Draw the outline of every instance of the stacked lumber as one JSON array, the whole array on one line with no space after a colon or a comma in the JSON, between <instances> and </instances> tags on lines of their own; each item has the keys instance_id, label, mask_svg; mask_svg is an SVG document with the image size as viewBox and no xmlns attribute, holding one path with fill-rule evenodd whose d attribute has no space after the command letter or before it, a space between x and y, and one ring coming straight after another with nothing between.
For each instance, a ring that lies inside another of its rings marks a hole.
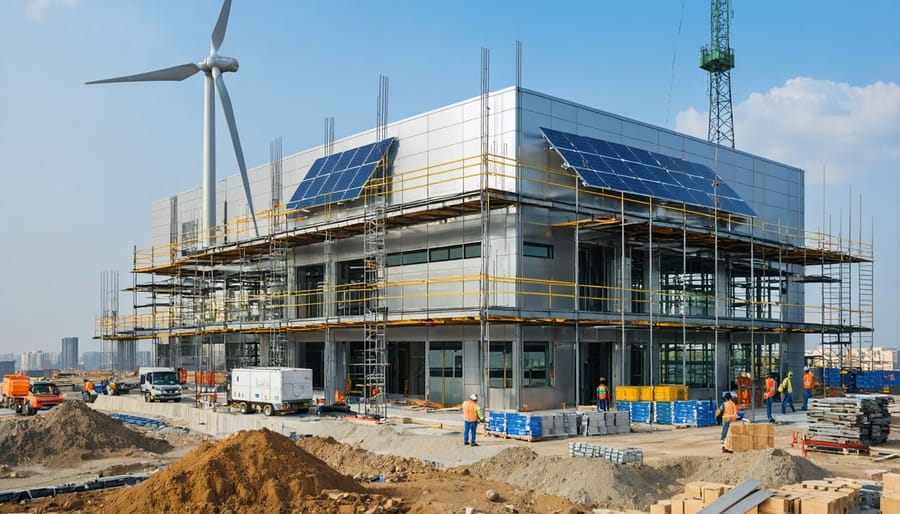
<instances>
[{"instance_id":1,"label":"stacked lumber","mask_svg":"<svg viewBox=\"0 0 900 514\"><path fill-rule=\"evenodd\" d=\"M885 473L882 478L883 484L881 503L881 513L887 514L900 512L900 474L892 473Z\"/></svg>"},{"instance_id":2,"label":"stacked lumber","mask_svg":"<svg viewBox=\"0 0 900 514\"><path fill-rule=\"evenodd\" d=\"M774 425L767 423L748 423L736 422L730 424L729 429L724 444L725 449L733 452L765 449L774 448Z\"/></svg>"},{"instance_id":3,"label":"stacked lumber","mask_svg":"<svg viewBox=\"0 0 900 514\"><path fill-rule=\"evenodd\" d=\"M843 398L810 399L807 415L809 423L807 434L808 439L838 443L866 446L885 442L888 436L890 423L890 413L888 409L890 397L882 395L853 395Z\"/></svg>"},{"instance_id":4,"label":"stacked lumber","mask_svg":"<svg viewBox=\"0 0 900 514\"><path fill-rule=\"evenodd\" d=\"M643 463L643 454L641 449L635 448L612 448L604 447L587 443L579 443L573 442L569 444L569 450L570 456L575 457L603 458L611 462L620 464L634 462Z\"/></svg>"},{"instance_id":5,"label":"stacked lumber","mask_svg":"<svg viewBox=\"0 0 900 514\"><path fill-rule=\"evenodd\" d=\"M769 514L847 514L860 504L860 492L862 484L854 480L842 478L833 478L824 480L814 480L783 487L775 491L763 490L758 481L749 479L733 487L722 484L703 482L693 482L686 485L684 492L651 506L649 514L721 514L726 513ZM900 510L884 510L885 503L882 497L882 513L896 513ZM898 494L900 499L900 476L895 474ZM888 506L892 509L900 507L899 503Z\"/></svg>"}]
</instances>

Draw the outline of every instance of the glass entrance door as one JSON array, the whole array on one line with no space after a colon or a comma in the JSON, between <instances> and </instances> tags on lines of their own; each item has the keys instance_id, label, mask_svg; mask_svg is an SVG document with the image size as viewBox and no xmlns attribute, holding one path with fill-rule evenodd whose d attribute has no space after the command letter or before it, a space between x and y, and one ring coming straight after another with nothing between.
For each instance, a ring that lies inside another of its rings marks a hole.
<instances>
[{"instance_id":1,"label":"glass entrance door","mask_svg":"<svg viewBox=\"0 0 900 514\"><path fill-rule=\"evenodd\" d=\"M430 344L429 357L429 391L428 400L443 405L453 405L463 402L463 358L461 342L434 342Z\"/></svg>"}]
</instances>

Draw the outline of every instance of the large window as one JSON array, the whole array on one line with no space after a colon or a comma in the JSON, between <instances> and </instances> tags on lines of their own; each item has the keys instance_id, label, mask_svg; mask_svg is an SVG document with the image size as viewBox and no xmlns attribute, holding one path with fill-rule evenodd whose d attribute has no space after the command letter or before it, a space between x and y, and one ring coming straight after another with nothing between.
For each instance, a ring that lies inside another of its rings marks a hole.
<instances>
[{"instance_id":1,"label":"large window","mask_svg":"<svg viewBox=\"0 0 900 514\"><path fill-rule=\"evenodd\" d=\"M660 383L675 384L682 383L683 374L682 360L686 362L686 374L684 378L688 387L712 387L714 379L714 352L712 344L704 343L662 343L660 347ZM684 351L684 359L682 355Z\"/></svg>"},{"instance_id":2,"label":"large window","mask_svg":"<svg viewBox=\"0 0 900 514\"><path fill-rule=\"evenodd\" d=\"M513 388L512 343L508 341L504 342L492 342L490 344L489 367L489 387L494 388Z\"/></svg>"},{"instance_id":3,"label":"large window","mask_svg":"<svg viewBox=\"0 0 900 514\"><path fill-rule=\"evenodd\" d=\"M438 262L481 257L480 243L467 243L463 244L427 249L417 249L387 254L386 259L386 266L391 267L405 265L417 264L429 262Z\"/></svg>"},{"instance_id":4,"label":"large window","mask_svg":"<svg viewBox=\"0 0 900 514\"><path fill-rule=\"evenodd\" d=\"M523 255L530 257L546 258L550 259L553 258L553 247L554 246L536 243L526 242L523 245Z\"/></svg>"},{"instance_id":5,"label":"large window","mask_svg":"<svg viewBox=\"0 0 900 514\"><path fill-rule=\"evenodd\" d=\"M525 342L523 345L523 387L529 388L540 387L549 387L553 386L553 347L551 342Z\"/></svg>"}]
</instances>

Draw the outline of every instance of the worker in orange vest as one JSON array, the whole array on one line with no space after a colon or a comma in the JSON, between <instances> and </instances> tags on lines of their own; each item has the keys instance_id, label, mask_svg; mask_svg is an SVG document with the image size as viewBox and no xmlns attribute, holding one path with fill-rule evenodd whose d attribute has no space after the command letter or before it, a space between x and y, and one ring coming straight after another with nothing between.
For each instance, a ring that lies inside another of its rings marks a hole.
<instances>
[{"instance_id":1,"label":"worker in orange vest","mask_svg":"<svg viewBox=\"0 0 900 514\"><path fill-rule=\"evenodd\" d=\"M464 418L464 445L479 446L476 442L476 432L478 423L485 421L480 407L478 404L478 394L472 394L469 398L463 402L462 407ZM469 442L471 434L471 443Z\"/></svg>"},{"instance_id":2,"label":"worker in orange vest","mask_svg":"<svg viewBox=\"0 0 900 514\"><path fill-rule=\"evenodd\" d=\"M728 452L724 446L725 439L731 422L739 420L739 414L738 409L730 393L726 392L724 396L724 400L722 419L723 429L722 427L721 439L723 451Z\"/></svg>"},{"instance_id":3,"label":"worker in orange vest","mask_svg":"<svg viewBox=\"0 0 900 514\"><path fill-rule=\"evenodd\" d=\"M604 411L608 410L608 401L610 397L609 390L605 378L599 378L599 384L596 390L597 397L598 401L598 411Z\"/></svg>"},{"instance_id":4,"label":"worker in orange vest","mask_svg":"<svg viewBox=\"0 0 900 514\"><path fill-rule=\"evenodd\" d=\"M814 382L814 378L809 368L810 367L804 367L804 374L802 378L803 397L803 401L802 410L807 412L808 406L808 400L811 398L812 390Z\"/></svg>"},{"instance_id":5,"label":"worker in orange vest","mask_svg":"<svg viewBox=\"0 0 900 514\"><path fill-rule=\"evenodd\" d=\"M771 371L767 376L765 386L764 398L766 407L767 418L770 423L774 423L775 420L772 414L772 407L773 401L776 391L776 382L774 378L774 375Z\"/></svg>"},{"instance_id":6,"label":"worker in orange vest","mask_svg":"<svg viewBox=\"0 0 900 514\"><path fill-rule=\"evenodd\" d=\"M344 394L343 394L341 390L337 389L335 391L335 403L342 404L345 402Z\"/></svg>"}]
</instances>

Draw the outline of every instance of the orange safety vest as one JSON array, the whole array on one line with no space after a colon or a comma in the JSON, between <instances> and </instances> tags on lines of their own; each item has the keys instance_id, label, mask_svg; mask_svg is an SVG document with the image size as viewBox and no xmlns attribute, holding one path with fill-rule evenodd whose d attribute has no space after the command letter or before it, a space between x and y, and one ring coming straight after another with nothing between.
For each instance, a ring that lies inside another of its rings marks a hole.
<instances>
[{"instance_id":1,"label":"orange safety vest","mask_svg":"<svg viewBox=\"0 0 900 514\"><path fill-rule=\"evenodd\" d=\"M606 385L599 385L597 388L597 395L598 399L603 400L607 400L609 395L608 393L608 389Z\"/></svg>"},{"instance_id":2,"label":"orange safety vest","mask_svg":"<svg viewBox=\"0 0 900 514\"><path fill-rule=\"evenodd\" d=\"M468 422L473 422L482 421L483 417L480 411L480 409L476 401L470 400L465 400L463 403L464 420Z\"/></svg>"},{"instance_id":3,"label":"orange safety vest","mask_svg":"<svg viewBox=\"0 0 900 514\"><path fill-rule=\"evenodd\" d=\"M774 397L775 393L776 381L771 377L766 378L766 390L764 394L764 398L766 399Z\"/></svg>"},{"instance_id":4,"label":"orange safety vest","mask_svg":"<svg viewBox=\"0 0 900 514\"><path fill-rule=\"evenodd\" d=\"M813 376L811 372L807 372L803 375L802 384L804 389L812 389L813 387L814 380Z\"/></svg>"},{"instance_id":5,"label":"orange safety vest","mask_svg":"<svg viewBox=\"0 0 900 514\"><path fill-rule=\"evenodd\" d=\"M722 419L725 421L734 421L738 419L737 412L737 407L733 401L729 400L725 402L724 406Z\"/></svg>"}]
</instances>

